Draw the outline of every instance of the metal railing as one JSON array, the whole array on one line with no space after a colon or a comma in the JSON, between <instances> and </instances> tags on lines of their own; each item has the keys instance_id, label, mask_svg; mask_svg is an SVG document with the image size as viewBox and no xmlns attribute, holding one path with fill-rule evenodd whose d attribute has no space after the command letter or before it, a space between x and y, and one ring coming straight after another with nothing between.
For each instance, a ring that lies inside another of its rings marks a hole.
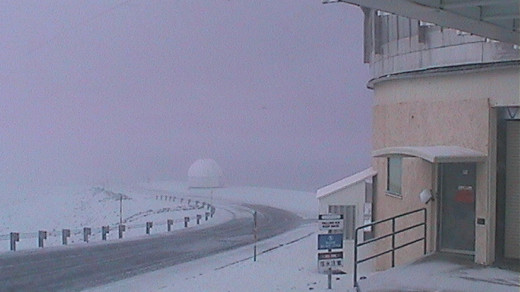
<instances>
[{"instance_id":1,"label":"metal railing","mask_svg":"<svg viewBox=\"0 0 520 292\"><path fill-rule=\"evenodd\" d=\"M424 241L423 251L425 255L427 251L426 243L427 233L427 212L426 208L420 209L408 212L389 218L377 221L357 227L355 230L354 247L354 274L353 283L355 288L358 288L357 270L358 264L386 254L391 253L391 261L392 267L395 267L395 251L420 241ZM391 236L391 248L382 252L362 259L358 259L358 247L373 243ZM390 220L392 224L392 232L381 236L358 243L358 231L369 227L373 227L379 224L389 222ZM398 246L396 246L395 237L398 234L424 225L424 232L423 237L413 240ZM396 231L396 219L420 212L424 212L424 216L422 222L407 227Z\"/></svg>"}]
</instances>

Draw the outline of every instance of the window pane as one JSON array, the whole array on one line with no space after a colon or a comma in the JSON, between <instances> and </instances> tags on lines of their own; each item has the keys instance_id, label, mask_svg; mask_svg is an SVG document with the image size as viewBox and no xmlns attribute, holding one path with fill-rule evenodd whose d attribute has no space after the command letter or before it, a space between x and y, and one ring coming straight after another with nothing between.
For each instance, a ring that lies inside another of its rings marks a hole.
<instances>
[{"instance_id":1,"label":"window pane","mask_svg":"<svg viewBox=\"0 0 520 292\"><path fill-rule=\"evenodd\" d=\"M388 183L387 190L392 193L397 194L401 194L401 169L402 169L401 165L402 161L401 157L392 157L388 158Z\"/></svg>"}]
</instances>

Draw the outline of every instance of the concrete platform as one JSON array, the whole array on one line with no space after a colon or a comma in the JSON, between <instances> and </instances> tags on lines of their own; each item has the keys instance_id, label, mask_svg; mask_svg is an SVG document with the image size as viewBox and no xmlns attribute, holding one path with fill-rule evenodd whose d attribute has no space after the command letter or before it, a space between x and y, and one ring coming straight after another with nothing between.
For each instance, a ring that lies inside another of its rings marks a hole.
<instances>
[{"instance_id":1,"label":"concrete platform","mask_svg":"<svg viewBox=\"0 0 520 292\"><path fill-rule=\"evenodd\" d=\"M472 257L440 253L436 253L425 257L411 264L394 268L386 271L375 273L371 275L367 275L365 279L359 281L359 290L363 292L372 291L372 292L415 291L442 291L446 292L465 291L469 291L520 292L520 276L518 262L514 263L509 263L503 266L482 266L474 263Z\"/></svg>"}]
</instances>

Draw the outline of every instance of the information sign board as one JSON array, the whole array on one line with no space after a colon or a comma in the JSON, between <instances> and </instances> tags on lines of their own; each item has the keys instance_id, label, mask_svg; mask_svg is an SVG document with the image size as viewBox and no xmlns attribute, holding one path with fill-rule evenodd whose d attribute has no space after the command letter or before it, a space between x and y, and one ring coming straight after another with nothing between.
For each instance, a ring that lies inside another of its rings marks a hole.
<instances>
[{"instance_id":1,"label":"information sign board","mask_svg":"<svg viewBox=\"0 0 520 292\"><path fill-rule=\"evenodd\" d=\"M338 249L343 248L343 234L341 233L333 233L329 234L318 234L318 250L333 249Z\"/></svg>"},{"instance_id":2,"label":"information sign board","mask_svg":"<svg viewBox=\"0 0 520 292\"><path fill-rule=\"evenodd\" d=\"M343 230L343 215L339 214L323 214L319 215L319 230L323 231L342 230Z\"/></svg>"},{"instance_id":3,"label":"information sign board","mask_svg":"<svg viewBox=\"0 0 520 292\"><path fill-rule=\"evenodd\" d=\"M329 252L325 253L319 253L318 256L318 265L320 269L332 268L337 267L342 267L343 265L343 252Z\"/></svg>"}]
</instances>

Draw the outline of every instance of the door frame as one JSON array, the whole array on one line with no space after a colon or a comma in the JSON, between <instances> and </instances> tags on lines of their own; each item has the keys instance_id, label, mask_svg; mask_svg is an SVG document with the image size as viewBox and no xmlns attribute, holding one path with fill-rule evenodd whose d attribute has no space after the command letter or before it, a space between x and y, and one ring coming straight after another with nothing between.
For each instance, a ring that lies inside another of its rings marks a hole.
<instances>
[{"instance_id":1,"label":"door frame","mask_svg":"<svg viewBox=\"0 0 520 292\"><path fill-rule=\"evenodd\" d=\"M477 167L477 163L471 162L465 162L461 163L438 163L437 180L438 199L437 210L437 231L436 250L440 252L444 252L461 254L468 255L475 255L475 245L472 251L470 250L463 250L446 248L442 247L443 239L443 225L442 221L443 217L444 183L444 169L447 164L473 164L476 172ZM474 194L476 198L476 192L477 178L475 173L474 188L475 192ZM476 200L474 206L474 212L473 225L476 219ZM473 238L474 242L476 239L475 232Z\"/></svg>"}]
</instances>

